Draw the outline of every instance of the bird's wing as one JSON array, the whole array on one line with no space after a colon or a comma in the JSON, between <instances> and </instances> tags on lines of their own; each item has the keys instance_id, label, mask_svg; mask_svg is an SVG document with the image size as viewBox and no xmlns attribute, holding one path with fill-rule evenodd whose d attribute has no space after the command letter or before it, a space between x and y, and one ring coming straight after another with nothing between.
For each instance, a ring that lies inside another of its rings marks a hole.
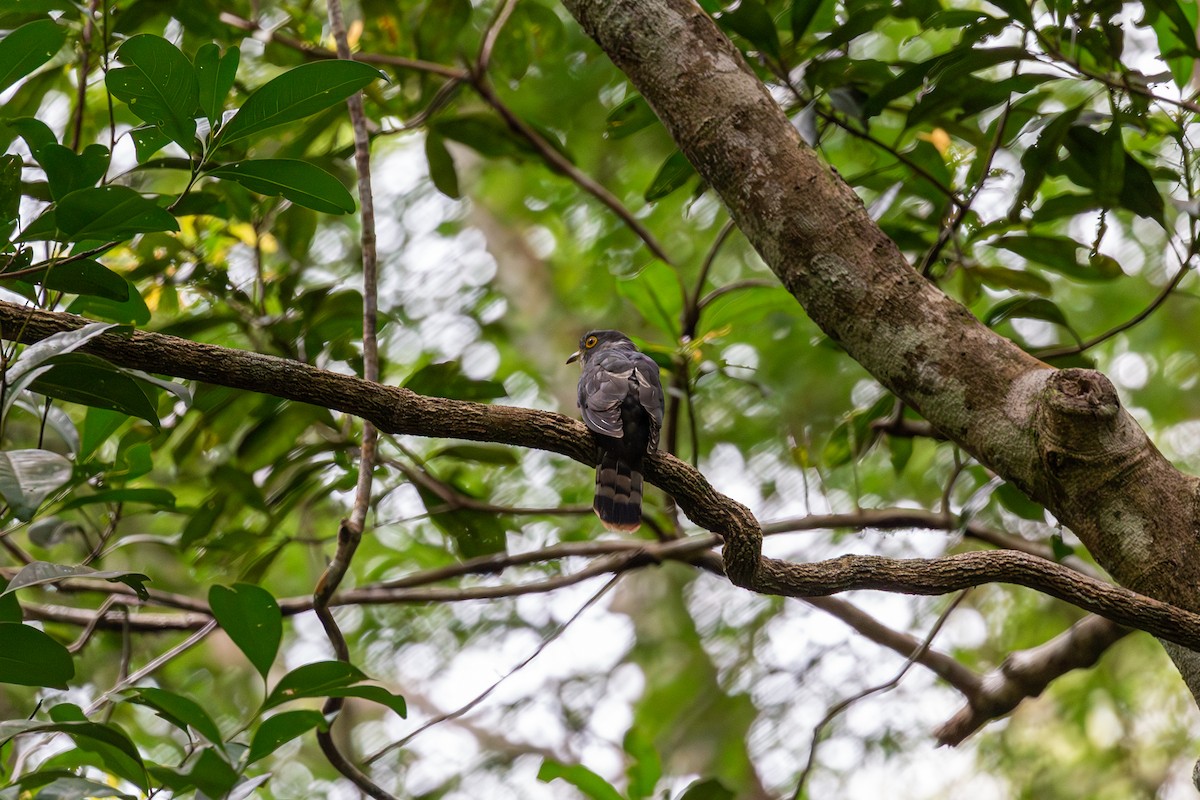
<instances>
[{"instance_id":1,"label":"bird's wing","mask_svg":"<svg viewBox=\"0 0 1200 800\"><path fill-rule=\"evenodd\" d=\"M631 378L637 383L639 402L648 415L650 422L650 431L647 452L652 452L657 449L658 441L664 414L664 393L661 385L659 367L650 357L638 352L632 358L633 366Z\"/></svg>"},{"instance_id":2,"label":"bird's wing","mask_svg":"<svg viewBox=\"0 0 1200 800\"><path fill-rule=\"evenodd\" d=\"M633 368L626 359L600 359L584 367L579 384L578 400L584 422L594 432L615 438L623 438L623 429L620 405L629 392Z\"/></svg>"}]
</instances>

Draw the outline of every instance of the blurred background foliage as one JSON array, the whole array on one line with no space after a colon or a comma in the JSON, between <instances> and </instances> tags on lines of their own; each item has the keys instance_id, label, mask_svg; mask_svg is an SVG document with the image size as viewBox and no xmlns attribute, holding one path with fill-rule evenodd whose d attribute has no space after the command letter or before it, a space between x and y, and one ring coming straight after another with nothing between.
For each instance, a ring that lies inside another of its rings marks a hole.
<instances>
[{"instance_id":1,"label":"blurred background foliage","mask_svg":"<svg viewBox=\"0 0 1200 800\"><path fill-rule=\"evenodd\" d=\"M362 87L370 123L380 266L382 380L433 395L573 412L576 372L562 363L587 328L620 327L658 360L671 387L665 445L778 530L766 544L771 555L808 561L852 551L925 557L982 545L963 533L972 522L1022 537L1057 557L1087 557L1069 531L926 428L820 332L741 238L637 92L553 1L367 0L346 5L351 46L372 69L327 61L333 44L323 3L220 0L11 0L0 7L1 226L5 299L361 374L361 259L350 125L342 99ZM890 693L867 697L830 721L810 754L815 727L837 701L892 678L906 661L804 603L753 596L678 562L533 593L498 590L486 601L420 591L338 609L358 675L293 671L334 655L304 603L325 566L354 488L359 421L322 409L212 386L166 385L78 354L63 340L44 353L6 346L2 538L6 577L29 585L1 600L0 643L20 655L0 688L6 797L176 796L353 797L313 742L315 699L269 709L267 689L358 693L334 728L344 749L370 762L376 781L411 797L790 797L811 754L803 797L1189 797L1197 711L1158 645L1143 633L1121 639L1092 670L1071 673L957 749L932 749L932 733L962 699L918 666ZM1195 2L701 0L822 157L840 172L914 265L996 330L1053 364L1102 368L1159 447L1183 470L1200 471L1196 290L1189 276L1197 250ZM558 455L411 437L384 437L369 530L343 588L424 586L432 571L470 559L608 538L588 511L592 474ZM956 607L934 644L979 673L1064 631L1082 613L1024 589L978 588ZM862 593L848 598L883 624L923 639L949 601ZM586 566L584 556L548 557L456 578L463 592L557 580ZM925 509L952 524L881 531L852 521L859 509ZM692 533L657 490L648 498L646 538ZM210 605L222 627L194 648L181 647L208 619ZM835 529L786 524L811 514L845 515ZM125 583L63 581L79 565ZM502 681L468 714L422 729Z\"/></svg>"}]
</instances>

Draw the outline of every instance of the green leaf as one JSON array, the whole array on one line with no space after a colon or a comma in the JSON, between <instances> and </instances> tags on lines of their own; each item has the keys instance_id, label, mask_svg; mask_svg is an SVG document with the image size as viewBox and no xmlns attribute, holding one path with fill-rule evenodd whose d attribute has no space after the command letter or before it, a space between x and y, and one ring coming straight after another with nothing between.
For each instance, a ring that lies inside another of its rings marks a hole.
<instances>
[{"instance_id":1,"label":"green leaf","mask_svg":"<svg viewBox=\"0 0 1200 800\"><path fill-rule=\"evenodd\" d=\"M0 156L0 245L7 243L16 229L19 219L19 209L22 196L21 178L22 160L20 156L14 155Z\"/></svg>"},{"instance_id":2,"label":"green leaf","mask_svg":"<svg viewBox=\"0 0 1200 800\"><path fill-rule=\"evenodd\" d=\"M132 283L126 280L128 300L120 302L93 295L80 295L67 308L68 312L88 317L104 319L119 323L138 326L147 324L151 318L151 313L145 301Z\"/></svg>"},{"instance_id":3,"label":"green leaf","mask_svg":"<svg viewBox=\"0 0 1200 800\"><path fill-rule=\"evenodd\" d=\"M151 505L161 509L174 510L176 503L175 495L166 489L154 488L122 488L102 490L90 495L76 496L61 506L59 510L68 510L98 503L135 503Z\"/></svg>"},{"instance_id":4,"label":"green leaf","mask_svg":"<svg viewBox=\"0 0 1200 800\"><path fill-rule=\"evenodd\" d=\"M1040 522L1045 522L1045 511L1043 506L1029 498L1026 494L1012 484L1005 482L998 487L995 493L997 498L1003 507L1024 519Z\"/></svg>"},{"instance_id":5,"label":"green leaf","mask_svg":"<svg viewBox=\"0 0 1200 800\"><path fill-rule=\"evenodd\" d=\"M425 457L430 461L439 457L449 457L468 461L505 466L516 466L520 461L518 457L511 449L496 445L468 444L459 444L444 447L434 451Z\"/></svg>"},{"instance_id":6,"label":"green leaf","mask_svg":"<svg viewBox=\"0 0 1200 800\"><path fill-rule=\"evenodd\" d=\"M154 709L157 715L176 727L186 732L190 726L213 744L221 744L223 740L220 730L209 714L194 700L162 689L150 687L140 687L128 690L124 693L125 701Z\"/></svg>"},{"instance_id":7,"label":"green leaf","mask_svg":"<svg viewBox=\"0 0 1200 800\"><path fill-rule=\"evenodd\" d=\"M283 677L264 701L262 711L296 699L320 697L362 697L387 706L403 717L406 713L404 699L376 686L355 686L370 679L353 665L339 661L325 661L304 665L293 670Z\"/></svg>"},{"instance_id":8,"label":"green leaf","mask_svg":"<svg viewBox=\"0 0 1200 800\"><path fill-rule=\"evenodd\" d=\"M630 800L639 800L652 796L655 788L662 775L662 766L660 757L649 736L637 727L631 727L624 736L623 748L630 757L630 763L627 769L628 783L627 793Z\"/></svg>"},{"instance_id":9,"label":"green leaf","mask_svg":"<svg viewBox=\"0 0 1200 800\"><path fill-rule=\"evenodd\" d=\"M43 771L28 774L21 777L17 784L23 792L36 792L36 797L40 800L89 800L93 798L118 798L122 800L139 800L133 795L129 795L109 785L78 777L66 771L55 770L48 772Z\"/></svg>"},{"instance_id":10,"label":"green leaf","mask_svg":"<svg viewBox=\"0 0 1200 800\"><path fill-rule=\"evenodd\" d=\"M112 723L97 723L86 720L76 707L66 704L60 704L51 709L52 722L25 720L13 720L0 722L0 744L6 743L16 736L31 733L63 733L69 735L81 749L99 754L105 765L116 774L147 791L149 782L144 763L137 749L124 731Z\"/></svg>"},{"instance_id":11,"label":"green leaf","mask_svg":"<svg viewBox=\"0 0 1200 800\"><path fill-rule=\"evenodd\" d=\"M38 518L29 526L28 533L29 541L36 546L44 548L50 548L70 538L83 536L83 530L80 525L72 521L56 516ZM7 595L8 598L15 598L15 595Z\"/></svg>"},{"instance_id":12,"label":"green leaf","mask_svg":"<svg viewBox=\"0 0 1200 800\"><path fill-rule=\"evenodd\" d=\"M62 456L52 452L36 449L0 451L0 494L10 506L14 514L21 520L29 520L47 496L71 480L73 469L71 462Z\"/></svg>"},{"instance_id":13,"label":"green leaf","mask_svg":"<svg viewBox=\"0 0 1200 800\"><path fill-rule=\"evenodd\" d=\"M318 710L295 710L281 712L263 721L253 735L246 759L247 764L253 763L271 754L281 746L315 728L324 731L328 730L328 722Z\"/></svg>"},{"instance_id":14,"label":"green leaf","mask_svg":"<svg viewBox=\"0 0 1200 800\"><path fill-rule=\"evenodd\" d=\"M149 34L139 34L128 39L116 52L117 59L127 66L107 71L106 84L111 94L126 103L136 116L160 129L189 153L195 148L196 123L194 117L199 105L199 88L196 73L190 61L172 44L161 37Z\"/></svg>"},{"instance_id":15,"label":"green leaf","mask_svg":"<svg viewBox=\"0 0 1200 800\"><path fill-rule=\"evenodd\" d=\"M57 564L41 561L35 561L23 567L12 579L2 594L6 594L31 586L52 584L64 580L77 578L103 580L111 582L121 582L134 589L140 599L146 600L149 596L143 584L151 579L146 574L123 570L98 571L88 567Z\"/></svg>"},{"instance_id":16,"label":"green leaf","mask_svg":"<svg viewBox=\"0 0 1200 800\"><path fill-rule=\"evenodd\" d=\"M677 800L734 800L736 794L721 783L717 778L693 782Z\"/></svg>"},{"instance_id":17,"label":"green leaf","mask_svg":"<svg viewBox=\"0 0 1200 800\"><path fill-rule=\"evenodd\" d=\"M0 683L67 689L67 682L75 676L73 660L67 648L41 631L18 622L0 622Z\"/></svg>"},{"instance_id":18,"label":"green leaf","mask_svg":"<svg viewBox=\"0 0 1200 800\"><path fill-rule=\"evenodd\" d=\"M605 137L616 140L625 138L657 122L658 118L643 97L639 94L632 94L612 110L606 117Z\"/></svg>"},{"instance_id":19,"label":"green leaf","mask_svg":"<svg viewBox=\"0 0 1200 800\"><path fill-rule=\"evenodd\" d=\"M253 93L218 134L218 141L221 146L227 145L277 126L301 119L344 101L353 94L383 76L377 69L356 61L335 59L300 65L271 80Z\"/></svg>"},{"instance_id":20,"label":"green leaf","mask_svg":"<svg viewBox=\"0 0 1200 800\"><path fill-rule=\"evenodd\" d=\"M790 24L794 40L798 42L808 30L818 13L824 9L828 10L832 3L828 0L792 0Z\"/></svg>"},{"instance_id":21,"label":"green leaf","mask_svg":"<svg viewBox=\"0 0 1200 800\"><path fill-rule=\"evenodd\" d=\"M493 115L485 114L467 114L454 117L435 119L430 125L430 131L449 140L458 142L472 148L487 158L499 158L508 157L519 161L532 154L533 150L527 141L518 137L503 123Z\"/></svg>"},{"instance_id":22,"label":"green leaf","mask_svg":"<svg viewBox=\"0 0 1200 800\"><path fill-rule=\"evenodd\" d=\"M354 199L338 179L318 167L303 161L288 159L257 159L228 164L204 173L209 176L235 181L250 190L265 195L280 195L302 206L330 214L342 214L354 212L356 205Z\"/></svg>"},{"instance_id":23,"label":"green leaf","mask_svg":"<svg viewBox=\"0 0 1200 800\"><path fill-rule=\"evenodd\" d=\"M696 174L694 168L681 151L676 151L661 164L654 178L644 194L644 199L648 202L653 202L663 198L685 185Z\"/></svg>"},{"instance_id":24,"label":"green leaf","mask_svg":"<svg viewBox=\"0 0 1200 800\"><path fill-rule=\"evenodd\" d=\"M557 779L562 779L576 788L586 797L592 800L623 800L621 794L610 784L600 776L583 765L566 765L546 759L542 763L537 775L538 780L547 783Z\"/></svg>"},{"instance_id":25,"label":"green leaf","mask_svg":"<svg viewBox=\"0 0 1200 800\"><path fill-rule=\"evenodd\" d=\"M495 399L506 396L506 390L498 381L470 379L464 375L458 362L450 361L426 365L411 375L404 383L404 387L418 394L434 397L476 401Z\"/></svg>"},{"instance_id":26,"label":"green leaf","mask_svg":"<svg viewBox=\"0 0 1200 800\"><path fill-rule=\"evenodd\" d=\"M63 401L116 411L146 420L157 428L160 424L155 403L149 398L138 382L119 368L96 356L80 353L73 353L57 357L52 365L28 386L31 391Z\"/></svg>"},{"instance_id":27,"label":"green leaf","mask_svg":"<svg viewBox=\"0 0 1200 800\"><path fill-rule=\"evenodd\" d=\"M276 599L266 590L253 584L237 583L232 588L219 585L212 586L209 592L209 604L218 622L230 638L242 651L265 680L278 652L282 634L282 615Z\"/></svg>"},{"instance_id":28,"label":"green leaf","mask_svg":"<svg viewBox=\"0 0 1200 800\"><path fill-rule=\"evenodd\" d=\"M1017 318L1036 319L1059 325L1067 330L1077 343L1081 340L1071 326L1060 308L1053 302L1045 298L1035 297L1017 296L999 302L988 311L983 318L983 323L989 327L994 327L1006 320Z\"/></svg>"},{"instance_id":29,"label":"green leaf","mask_svg":"<svg viewBox=\"0 0 1200 800\"><path fill-rule=\"evenodd\" d=\"M616 282L617 292L634 306L642 317L672 339L676 338L683 301L682 287L676 270L660 261L653 261L634 276L620 279Z\"/></svg>"},{"instance_id":30,"label":"green leaf","mask_svg":"<svg viewBox=\"0 0 1200 800\"><path fill-rule=\"evenodd\" d=\"M27 23L0 39L0 93L47 61L60 49L65 42L67 33L65 29L48 18Z\"/></svg>"},{"instance_id":31,"label":"green leaf","mask_svg":"<svg viewBox=\"0 0 1200 800\"><path fill-rule=\"evenodd\" d=\"M200 107L214 128L218 125L222 117L225 101L234 83L240 59L240 49L231 45L222 56L218 45L210 42L203 45L197 50L194 60L195 73L197 78L199 102Z\"/></svg>"},{"instance_id":32,"label":"green leaf","mask_svg":"<svg viewBox=\"0 0 1200 800\"><path fill-rule=\"evenodd\" d=\"M1005 267L999 267L972 265L968 270L983 283L992 287L1047 295L1052 292L1052 285L1046 278L1034 272L1012 269Z\"/></svg>"},{"instance_id":33,"label":"green leaf","mask_svg":"<svg viewBox=\"0 0 1200 800\"><path fill-rule=\"evenodd\" d=\"M38 148L34 155L46 174L53 198L58 200L75 190L93 187L104 177L110 162L110 154L107 148L98 144L90 144L79 154L55 142L46 144Z\"/></svg>"},{"instance_id":34,"label":"green leaf","mask_svg":"<svg viewBox=\"0 0 1200 800\"><path fill-rule=\"evenodd\" d=\"M160 150L172 141L170 137L157 127L150 125L130 129L129 134L134 144L136 158L139 164L146 162Z\"/></svg>"},{"instance_id":35,"label":"green leaf","mask_svg":"<svg viewBox=\"0 0 1200 800\"><path fill-rule=\"evenodd\" d=\"M736 8L725 12L717 19L721 26L738 34L754 45L757 49L779 60L781 53L780 42L773 18L765 6L758 0L740 0Z\"/></svg>"},{"instance_id":36,"label":"green leaf","mask_svg":"<svg viewBox=\"0 0 1200 800\"><path fill-rule=\"evenodd\" d=\"M19 623L23 621L24 615L19 603L15 594L0 594L0 622L4 622ZM0 592L7 588L8 583L7 579L0 577Z\"/></svg>"},{"instance_id":37,"label":"green leaf","mask_svg":"<svg viewBox=\"0 0 1200 800\"><path fill-rule=\"evenodd\" d=\"M461 199L461 194L457 174L452 156L446 146L443 137L430 133L425 140L425 151L430 177L435 187L443 194L453 199Z\"/></svg>"},{"instance_id":38,"label":"green leaf","mask_svg":"<svg viewBox=\"0 0 1200 800\"><path fill-rule=\"evenodd\" d=\"M1004 236L990 242L990 246L1012 252L1033 263L1041 265L1074 279L1087 281L1110 280L1124 274L1116 262L1098 260L1093 265L1079 262L1078 253L1084 246L1069 237L1028 235L1024 236Z\"/></svg>"},{"instance_id":39,"label":"green leaf","mask_svg":"<svg viewBox=\"0 0 1200 800\"><path fill-rule=\"evenodd\" d=\"M82 259L60 264L51 265L45 273L27 276L27 280L55 291L60 291L72 294L100 297L122 303L129 299L130 288L127 280L93 259Z\"/></svg>"},{"instance_id":40,"label":"green leaf","mask_svg":"<svg viewBox=\"0 0 1200 800\"><path fill-rule=\"evenodd\" d=\"M51 239L60 241L107 240L118 241L131 238L138 233L179 230L178 224L173 216L154 202L125 186L104 186L80 190L70 193L31 224L21 236L21 240ZM47 223L41 221L49 219L50 229L46 231Z\"/></svg>"},{"instance_id":41,"label":"green leaf","mask_svg":"<svg viewBox=\"0 0 1200 800\"><path fill-rule=\"evenodd\" d=\"M35 344L25 348L4 375L8 388L1 416L6 417L12 404L20 393L36 378L51 368L50 359L73 351L115 326L110 323L96 323L87 324L76 330L56 333Z\"/></svg>"}]
</instances>

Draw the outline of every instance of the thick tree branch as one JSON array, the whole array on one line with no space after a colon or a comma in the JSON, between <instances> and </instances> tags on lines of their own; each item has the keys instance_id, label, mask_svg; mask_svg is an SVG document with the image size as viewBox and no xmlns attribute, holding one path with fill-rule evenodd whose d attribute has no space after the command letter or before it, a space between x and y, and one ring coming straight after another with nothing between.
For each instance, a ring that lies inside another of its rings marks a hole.
<instances>
[{"instance_id":1,"label":"thick tree branch","mask_svg":"<svg viewBox=\"0 0 1200 800\"><path fill-rule=\"evenodd\" d=\"M668 454L657 453L646 461L645 478L672 495L683 512L696 524L723 537L725 572L735 584L754 591L792 597L823 596L853 589L873 589L916 594L943 594L987 582L1006 582L1031 587L1124 624L1200 650L1200 616L1079 574L1063 566L1020 552L975 552L928 560L901 560L854 555L812 564L797 564L761 557L762 528L748 508L716 491L700 472ZM370 420L385 432L494 442L548 450L590 465L594 444L582 423L556 413L422 396L401 388L389 387L293 361L145 332L103 334L83 348L116 364L320 405ZM27 343L38 341L58 331L78 329L87 321L74 315L35 310L0 302L0 333ZM1053 409L1091 408L1092 394L1068 391L1052 404ZM1075 461L1051 442L1046 451L1055 455L1057 468L1066 471L1076 468ZM1056 373L1069 388L1079 371ZM398 599L372 595L373 602L394 602ZM352 592L340 596L345 603Z\"/></svg>"},{"instance_id":2,"label":"thick tree branch","mask_svg":"<svg viewBox=\"0 0 1200 800\"><path fill-rule=\"evenodd\" d=\"M1066 631L1048 642L1030 649L1010 654L999 667L981 678L976 692L965 692L969 702L935 732L938 745L956 746L985 724L1010 712L1024 699L1038 696L1051 682L1069 671L1093 666L1111 645L1132 631L1102 617L1089 616L1076 623Z\"/></svg>"}]
</instances>

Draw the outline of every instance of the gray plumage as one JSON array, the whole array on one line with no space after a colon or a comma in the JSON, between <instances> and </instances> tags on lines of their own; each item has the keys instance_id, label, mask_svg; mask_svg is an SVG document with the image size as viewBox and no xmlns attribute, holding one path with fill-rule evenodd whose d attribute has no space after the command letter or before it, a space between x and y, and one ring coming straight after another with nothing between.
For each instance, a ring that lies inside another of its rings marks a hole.
<instances>
[{"instance_id":1,"label":"gray plumage","mask_svg":"<svg viewBox=\"0 0 1200 800\"><path fill-rule=\"evenodd\" d=\"M598 449L594 510L606 527L612 530L633 531L640 527L643 479L641 468L645 456L657 449L664 411L664 399L657 363L638 350L624 334L610 330L590 331L581 338L579 350L567 361L582 360L582 371L578 386L578 402L584 422L594 435Z\"/></svg>"}]
</instances>

